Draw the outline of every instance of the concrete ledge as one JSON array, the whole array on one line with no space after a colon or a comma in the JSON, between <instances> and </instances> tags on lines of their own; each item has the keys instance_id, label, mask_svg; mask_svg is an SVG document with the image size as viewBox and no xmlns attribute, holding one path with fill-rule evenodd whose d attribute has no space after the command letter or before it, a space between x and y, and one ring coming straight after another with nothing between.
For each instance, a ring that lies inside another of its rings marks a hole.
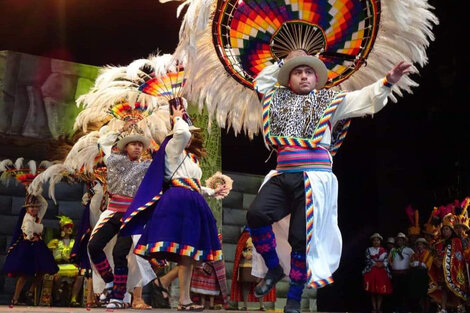
<instances>
[{"instance_id":1,"label":"concrete ledge","mask_svg":"<svg viewBox=\"0 0 470 313\"><path fill-rule=\"evenodd\" d=\"M237 226L246 224L246 210L237 209L225 207L223 209L223 225L235 225Z\"/></svg>"}]
</instances>

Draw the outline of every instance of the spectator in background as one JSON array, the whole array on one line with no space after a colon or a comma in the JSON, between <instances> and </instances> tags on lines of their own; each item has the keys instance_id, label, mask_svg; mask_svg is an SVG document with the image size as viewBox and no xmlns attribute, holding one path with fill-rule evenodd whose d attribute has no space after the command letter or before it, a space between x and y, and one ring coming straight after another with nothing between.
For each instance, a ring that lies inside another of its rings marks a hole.
<instances>
[{"instance_id":1,"label":"spectator in background","mask_svg":"<svg viewBox=\"0 0 470 313\"><path fill-rule=\"evenodd\" d=\"M383 238L380 234L374 233L370 238L372 246L366 249L365 255L366 259L366 265L363 271L364 290L369 293L371 297L372 311L374 313L382 313L382 304L383 296L392 293L392 287L390 279L390 273L388 267L387 251L381 245Z\"/></svg>"},{"instance_id":2,"label":"spectator in background","mask_svg":"<svg viewBox=\"0 0 470 313\"><path fill-rule=\"evenodd\" d=\"M389 254L393 247L394 249L395 245L395 241L394 237L388 237L387 241L385 243L385 249L387 250L388 254Z\"/></svg>"},{"instance_id":3,"label":"spectator in background","mask_svg":"<svg viewBox=\"0 0 470 313\"><path fill-rule=\"evenodd\" d=\"M415 246L415 252L410 259L410 278L409 291L410 299L413 300L413 309L417 309L419 308L422 313L429 312L429 299L428 294L429 280L428 271L432 263L432 257L430 252L428 242L423 237L416 239Z\"/></svg>"},{"instance_id":4,"label":"spectator in background","mask_svg":"<svg viewBox=\"0 0 470 313\"><path fill-rule=\"evenodd\" d=\"M392 283L394 292L393 297L393 307L395 312L402 313L409 311L409 304L408 289L409 279L410 259L414 252L412 249L406 246L407 238L404 233L400 232L395 238L395 247L391 251L389 255L389 261L392 271Z\"/></svg>"}]
</instances>

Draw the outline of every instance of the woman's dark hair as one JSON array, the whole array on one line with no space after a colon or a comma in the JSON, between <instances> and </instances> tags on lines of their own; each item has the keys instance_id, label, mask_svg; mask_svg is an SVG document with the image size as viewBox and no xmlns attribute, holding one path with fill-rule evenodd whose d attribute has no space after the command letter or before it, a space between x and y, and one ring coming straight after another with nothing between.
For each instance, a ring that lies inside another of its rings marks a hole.
<instances>
[{"instance_id":1,"label":"woman's dark hair","mask_svg":"<svg viewBox=\"0 0 470 313\"><path fill-rule=\"evenodd\" d=\"M203 135L201 131L192 131L192 137L191 141L190 146L185 149L187 152L192 153L199 159L203 158L206 156L207 152L204 146L204 140Z\"/></svg>"}]
</instances>

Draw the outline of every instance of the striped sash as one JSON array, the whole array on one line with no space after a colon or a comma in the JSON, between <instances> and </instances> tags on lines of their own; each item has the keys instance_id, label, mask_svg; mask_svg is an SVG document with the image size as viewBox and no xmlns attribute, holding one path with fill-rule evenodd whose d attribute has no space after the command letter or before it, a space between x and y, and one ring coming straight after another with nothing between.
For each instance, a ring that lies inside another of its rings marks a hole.
<instances>
[{"instance_id":1,"label":"striped sash","mask_svg":"<svg viewBox=\"0 0 470 313\"><path fill-rule=\"evenodd\" d=\"M315 170L316 171L323 171L332 172L332 164L330 155L326 149L319 146L313 149L294 146L283 146L278 149L277 165L276 170L280 172L298 172Z\"/></svg>"},{"instance_id":2,"label":"striped sash","mask_svg":"<svg viewBox=\"0 0 470 313\"><path fill-rule=\"evenodd\" d=\"M111 195L109 200L108 207L107 209L111 211L118 212L126 212L127 209L131 203L133 199L132 197L129 197L121 195Z\"/></svg>"},{"instance_id":3,"label":"striped sash","mask_svg":"<svg viewBox=\"0 0 470 313\"><path fill-rule=\"evenodd\" d=\"M182 187L193 191L200 192L201 190L201 183L199 179L193 178L175 178L170 181L170 186L177 187Z\"/></svg>"}]
</instances>

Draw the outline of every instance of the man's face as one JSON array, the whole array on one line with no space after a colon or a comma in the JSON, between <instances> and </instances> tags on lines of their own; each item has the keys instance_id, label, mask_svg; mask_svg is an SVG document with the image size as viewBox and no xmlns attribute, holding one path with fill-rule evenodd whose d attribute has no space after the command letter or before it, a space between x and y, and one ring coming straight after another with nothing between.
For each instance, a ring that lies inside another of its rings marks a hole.
<instances>
[{"instance_id":1,"label":"man's face","mask_svg":"<svg viewBox=\"0 0 470 313\"><path fill-rule=\"evenodd\" d=\"M130 160L135 160L139 159L143 151L143 143L142 143L138 141L134 141L136 142L131 142L126 145L125 150Z\"/></svg>"},{"instance_id":2,"label":"man's face","mask_svg":"<svg viewBox=\"0 0 470 313\"><path fill-rule=\"evenodd\" d=\"M398 247L402 247L405 243L405 242L404 238L400 237L397 237L395 240L395 242Z\"/></svg>"},{"instance_id":3,"label":"man's face","mask_svg":"<svg viewBox=\"0 0 470 313\"><path fill-rule=\"evenodd\" d=\"M315 71L309 66L302 65L293 69L290 74L289 83L289 87L294 93L303 95L308 94L314 89L317 82L317 77Z\"/></svg>"}]
</instances>

